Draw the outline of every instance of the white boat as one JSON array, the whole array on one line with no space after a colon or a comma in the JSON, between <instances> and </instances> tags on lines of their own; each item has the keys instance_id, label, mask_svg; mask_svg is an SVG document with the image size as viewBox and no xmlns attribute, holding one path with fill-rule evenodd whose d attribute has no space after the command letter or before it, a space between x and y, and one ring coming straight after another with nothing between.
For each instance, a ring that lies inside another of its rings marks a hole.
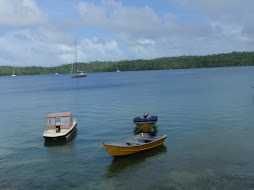
<instances>
[{"instance_id":1,"label":"white boat","mask_svg":"<svg viewBox=\"0 0 254 190\"><path fill-rule=\"evenodd\" d=\"M47 116L46 123L46 129L43 134L44 138L47 139L57 140L58 139L66 139L70 137L75 130L77 125L77 121L72 119L72 112L63 112L61 113L51 113Z\"/></svg>"},{"instance_id":2,"label":"white boat","mask_svg":"<svg viewBox=\"0 0 254 190\"><path fill-rule=\"evenodd\" d=\"M13 74L10 76L16 76L14 73L14 69L13 71Z\"/></svg>"},{"instance_id":3,"label":"white boat","mask_svg":"<svg viewBox=\"0 0 254 190\"><path fill-rule=\"evenodd\" d=\"M82 71L77 70L77 72L71 75L71 78L74 78L85 77L88 75Z\"/></svg>"},{"instance_id":4,"label":"white boat","mask_svg":"<svg viewBox=\"0 0 254 190\"><path fill-rule=\"evenodd\" d=\"M58 75L58 73L55 73L55 75Z\"/></svg>"},{"instance_id":5,"label":"white boat","mask_svg":"<svg viewBox=\"0 0 254 190\"><path fill-rule=\"evenodd\" d=\"M73 71L73 65L72 63L71 74L71 78L76 78L85 77L88 75L82 71L79 71L77 68L77 57L76 42L76 36L75 38L75 51L76 59L75 66L77 70L76 69L76 73L72 73Z\"/></svg>"},{"instance_id":6,"label":"white boat","mask_svg":"<svg viewBox=\"0 0 254 190\"><path fill-rule=\"evenodd\" d=\"M121 72L117 66L117 71L115 72Z\"/></svg>"}]
</instances>

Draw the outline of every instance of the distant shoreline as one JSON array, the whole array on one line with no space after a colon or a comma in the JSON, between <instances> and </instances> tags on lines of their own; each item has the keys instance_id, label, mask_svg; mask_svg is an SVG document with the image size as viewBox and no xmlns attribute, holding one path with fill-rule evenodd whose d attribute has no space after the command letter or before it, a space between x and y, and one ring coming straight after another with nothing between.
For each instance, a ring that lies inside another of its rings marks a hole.
<instances>
[{"instance_id":1,"label":"distant shoreline","mask_svg":"<svg viewBox=\"0 0 254 190\"><path fill-rule=\"evenodd\" d=\"M128 71L151 70L159 70L180 69L199 68L222 67L247 66L254 66L254 52L233 52L231 53L226 53L210 55L200 56L188 56L170 57L166 57L148 60L138 59L140 60L125 60L114 62L99 62L99 61L87 63L78 63L78 69L88 73L101 72L116 72L118 67L120 71ZM15 75L35 75L56 74L54 73L63 74L67 74L71 72L72 63L53 67L44 67L36 66L24 67L4 66L0 66L0 76L10 76L15 69Z\"/></svg>"}]
</instances>

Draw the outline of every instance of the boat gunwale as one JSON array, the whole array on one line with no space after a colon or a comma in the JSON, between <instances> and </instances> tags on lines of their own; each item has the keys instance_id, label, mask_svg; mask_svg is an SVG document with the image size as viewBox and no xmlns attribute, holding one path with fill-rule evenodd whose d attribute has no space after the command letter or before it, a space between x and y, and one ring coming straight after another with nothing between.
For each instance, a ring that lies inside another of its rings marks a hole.
<instances>
[{"instance_id":1,"label":"boat gunwale","mask_svg":"<svg viewBox=\"0 0 254 190\"><path fill-rule=\"evenodd\" d=\"M131 145L131 146L126 143L125 142L129 139L133 137L131 137L123 141L121 141L114 143L105 143L103 142L104 147L106 144L106 146L119 147L127 148L134 147L138 147L150 144L155 142L159 142L158 141L166 138L168 136L165 134L163 135L159 135L157 136L162 136L161 138L154 140L156 141L152 141L145 143L139 142L137 142L141 144L137 145ZM124 143L127 145L122 144L124 145L119 144L118 146L117 143Z\"/></svg>"},{"instance_id":2,"label":"boat gunwale","mask_svg":"<svg viewBox=\"0 0 254 190\"><path fill-rule=\"evenodd\" d=\"M133 122L136 124L152 124L158 122L156 121L146 121L148 122L144 121L139 121L141 122Z\"/></svg>"}]
</instances>

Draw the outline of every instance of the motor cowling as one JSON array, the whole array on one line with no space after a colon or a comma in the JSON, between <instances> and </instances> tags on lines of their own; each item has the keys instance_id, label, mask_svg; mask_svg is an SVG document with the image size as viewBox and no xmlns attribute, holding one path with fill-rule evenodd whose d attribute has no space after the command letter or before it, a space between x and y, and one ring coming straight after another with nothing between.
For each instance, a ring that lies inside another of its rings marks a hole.
<instances>
[{"instance_id":1,"label":"motor cowling","mask_svg":"<svg viewBox=\"0 0 254 190\"><path fill-rule=\"evenodd\" d=\"M153 127L149 126L148 130L148 134L153 137L156 135L156 132Z\"/></svg>"}]
</instances>

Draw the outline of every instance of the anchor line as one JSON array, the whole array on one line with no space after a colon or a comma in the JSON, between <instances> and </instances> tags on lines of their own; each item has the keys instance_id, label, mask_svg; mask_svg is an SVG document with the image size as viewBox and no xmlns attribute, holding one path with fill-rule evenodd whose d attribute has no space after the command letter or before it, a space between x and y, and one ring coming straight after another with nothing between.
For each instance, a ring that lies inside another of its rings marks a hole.
<instances>
[{"instance_id":1,"label":"anchor line","mask_svg":"<svg viewBox=\"0 0 254 190\"><path fill-rule=\"evenodd\" d=\"M69 169L62 172L61 171L59 175L68 173L69 172L79 165L82 165L83 164L88 160L101 148L103 144L101 144L97 149L84 160L78 164Z\"/></svg>"},{"instance_id":2,"label":"anchor line","mask_svg":"<svg viewBox=\"0 0 254 190\"><path fill-rule=\"evenodd\" d=\"M144 127L146 123L144 123L141 128L140 128L134 133L136 134Z\"/></svg>"},{"instance_id":3,"label":"anchor line","mask_svg":"<svg viewBox=\"0 0 254 190\"><path fill-rule=\"evenodd\" d=\"M65 174L69 172L75 167L81 164L83 164L93 156L94 156L95 153L100 150L103 144L101 144L97 149L84 160L79 164L78 164L75 166L67 170L60 173L59 175L61 174ZM22 151L18 152L19 153L20 153L30 150L39 146L41 144L37 144L39 145L34 146ZM142 127L139 128L135 133L135 134L139 132L145 125L144 123L142 126ZM10 178L4 178L6 179L2 179L1 178L0 183L5 181L9 179ZM3 157L1 158L0 156L0 160L3 159L4 159L4 157ZM10 171L14 171L12 170L11 170L6 173L9 173ZM6 156L5 159L7 157L9 156Z\"/></svg>"}]
</instances>

